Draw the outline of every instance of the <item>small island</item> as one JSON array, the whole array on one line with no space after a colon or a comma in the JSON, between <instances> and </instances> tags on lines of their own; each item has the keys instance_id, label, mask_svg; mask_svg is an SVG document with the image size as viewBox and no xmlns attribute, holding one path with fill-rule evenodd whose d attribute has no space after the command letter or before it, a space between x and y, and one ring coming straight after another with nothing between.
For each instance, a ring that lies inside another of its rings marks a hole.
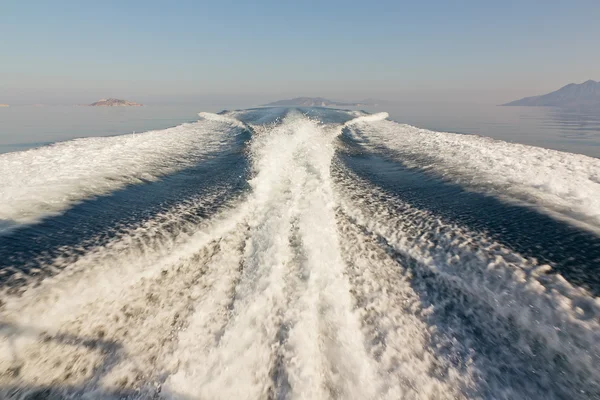
<instances>
[{"instance_id":1,"label":"small island","mask_svg":"<svg viewBox=\"0 0 600 400\"><path fill-rule=\"evenodd\" d=\"M134 107L143 106L143 104L139 104L137 103L119 99L109 98L107 99L103 99L88 105L91 106L95 106L118 107Z\"/></svg>"},{"instance_id":2,"label":"small island","mask_svg":"<svg viewBox=\"0 0 600 400\"><path fill-rule=\"evenodd\" d=\"M9 105L7 104L0 104L0 107L9 107Z\"/></svg>"}]
</instances>

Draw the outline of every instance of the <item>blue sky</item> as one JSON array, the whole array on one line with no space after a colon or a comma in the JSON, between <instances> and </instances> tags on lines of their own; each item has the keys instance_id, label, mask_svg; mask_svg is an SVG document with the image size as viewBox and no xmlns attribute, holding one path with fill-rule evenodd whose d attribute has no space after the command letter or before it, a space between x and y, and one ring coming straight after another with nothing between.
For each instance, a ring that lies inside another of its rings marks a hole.
<instances>
[{"instance_id":1,"label":"blue sky","mask_svg":"<svg viewBox=\"0 0 600 400\"><path fill-rule=\"evenodd\" d=\"M200 96L275 98L294 95L325 96L340 98L374 97L396 99L480 99L497 102L553 90L567 83L600 78L600 1L360 1L210 1L49 1L1 0L0 5L0 102L85 102L108 96L144 101L191 101Z\"/></svg>"}]
</instances>

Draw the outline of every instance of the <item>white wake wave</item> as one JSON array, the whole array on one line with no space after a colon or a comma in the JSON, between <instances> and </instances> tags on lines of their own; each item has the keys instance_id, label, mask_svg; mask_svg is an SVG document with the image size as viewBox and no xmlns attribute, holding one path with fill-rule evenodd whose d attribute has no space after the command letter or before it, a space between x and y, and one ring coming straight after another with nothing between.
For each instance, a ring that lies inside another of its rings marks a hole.
<instances>
[{"instance_id":1,"label":"white wake wave","mask_svg":"<svg viewBox=\"0 0 600 400\"><path fill-rule=\"evenodd\" d=\"M328 129L301 116L292 114L286 117L281 125L262 132L252 143L252 158L256 175L251 181L252 193L249 199L249 230L242 261L244 269L236 290L232 314L218 343L203 348L192 345L197 352L189 354L190 343L198 343L198 338L210 338L211 327L198 318L211 314L212 303L203 304L196 309L193 328L182 334L178 359L185 360L180 370L167 380L166 391L209 399L226 398L291 398L304 399L327 398L327 387L346 398L376 398L377 380L362 344L363 340L349 294L348 283L342 274L343 264L338 246L329 169L334 149L331 141L340 133L340 127ZM274 386L272 375L280 374L281 386Z\"/></svg>"},{"instance_id":2,"label":"white wake wave","mask_svg":"<svg viewBox=\"0 0 600 400\"><path fill-rule=\"evenodd\" d=\"M200 112L198 115L205 120L209 121L213 121L225 123L230 125L236 127L243 129L247 127L242 123L242 122L232 117L225 115L206 112Z\"/></svg>"},{"instance_id":3,"label":"white wake wave","mask_svg":"<svg viewBox=\"0 0 600 400\"><path fill-rule=\"evenodd\" d=\"M263 126L250 142L249 155L253 171L249 191L206 221L197 211L214 202L228 189L225 185L120 233L109 242L72 258L80 249L69 249L46 268L57 268L57 274L0 293L0 398L24 398L31 388L50 391L52 395L77 398L254 399L379 399L554 398L558 387L571 398L581 399L600 393L598 353L600 303L583 290L572 286L558 275L546 275L547 269L480 234L445 222L438 216L403 203L356 176L340 164L334 164L336 139L344 125L326 125L291 112L279 125Z\"/></svg>"},{"instance_id":4,"label":"white wake wave","mask_svg":"<svg viewBox=\"0 0 600 400\"><path fill-rule=\"evenodd\" d=\"M539 206L553 215L576 220L594 230L600 229L600 160L586 156L496 140L484 137L431 131L389 121L374 121L362 120L352 125L352 132L363 145L375 149L382 146L395 152L407 166L431 171L442 177L474 189L500 196L505 196Z\"/></svg>"},{"instance_id":5,"label":"white wake wave","mask_svg":"<svg viewBox=\"0 0 600 400\"><path fill-rule=\"evenodd\" d=\"M45 216L62 212L77 202L91 197L109 193L130 184L155 180L159 177L187 167L217 150L231 139L231 124L225 120L204 120L163 130L109 137L77 139L31 150L0 155L0 222L5 226L34 222Z\"/></svg>"},{"instance_id":6,"label":"white wake wave","mask_svg":"<svg viewBox=\"0 0 600 400\"><path fill-rule=\"evenodd\" d=\"M391 294L400 291L415 311L422 312L410 297L415 296L414 290L423 290L433 304L430 311L439 315L427 317L428 323L440 328L435 334L443 334L442 327L449 316L443 309L449 306L456 307L484 327L484 335L497 335L496 341L512 335L511 330L517 330L519 339L511 342L511 347L494 351L495 359L468 348L468 341L474 339L471 326L458 324L450 329L454 337L442 337L449 343L464 335L460 341L450 344L456 357L464 357L465 372L450 369L450 377L456 378L457 373L463 375L464 380L457 379L455 387L473 382L494 395L500 392L512 393L508 398L545 397L559 388L568 392L598 393L600 378L600 352L595 344L600 340L600 300L580 288L573 286L558 274L547 274L551 267L523 257L482 234L446 223L435 215L415 208L398 200L388 198L385 193L347 171L337 174L340 184L340 210L366 233L358 234L358 243L378 235L391 249L417 264L411 272L405 271L406 265L398 266L409 279L411 286L406 288L407 283L404 278L389 276L376 280L378 287L393 279ZM373 270L360 272L385 276L386 256L379 256L374 263L373 258L354 264L359 268L371 262ZM414 355L407 360L406 369L427 369L426 361L442 364L448 360L435 360ZM527 363L532 363L541 381L530 381L520 369L529 367ZM397 306L387 302L382 313L390 315L400 312ZM411 352L424 353L424 348L404 348L403 355L410 356ZM559 358L568 362L570 374L563 375ZM362 245L350 242L348 254L364 252L351 248ZM516 374L520 382L513 377L510 386L506 385L508 373ZM424 287L424 280L430 280L434 285L431 292ZM544 381L554 381L554 389L548 388ZM381 307L385 301L381 299L376 306ZM396 318L406 319L410 316L405 314ZM476 376L484 377L485 381L477 381ZM351 235L345 236L345 240L352 240ZM536 359L527 360L533 353ZM430 331L419 335L430 335Z\"/></svg>"},{"instance_id":7,"label":"white wake wave","mask_svg":"<svg viewBox=\"0 0 600 400\"><path fill-rule=\"evenodd\" d=\"M54 387L57 393L77 394L136 393L141 398L153 397L160 391L165 398L266 398L272 393L281 398L325 398L335 392L346 398L374 398L383 385L363 345L364 339L354 307L349 284L343 273L345 267L339 247L329 166L334 152L333 141L341 131L341 126L326 127L298 115L289 115L282 124L255 137L251 145L251 158L255 173L247 199L208 222L181 222L181 229L172 229L177 220L191 211L185 207L162 216L171 228L165 229L162 222L150 221L103 246L90 250L74 262L59 260L61 272L43 281L3 293L0 318L6 326L5 335L0 337L0 386L21 388L13 392L0 388L0 394L16 398L26 395L27 387ZM18 368L18 377L9 373Z\"/></svg>"},{"instance_id":8,"label":"white wake wave","mask_svg":"<svg viewBox=\"0 0 600 400\"><path fill-rule=\"evenodd\" d=\"M381 121L387 119L390 115L386 112L380 112L378 113L363 115L359 116L351 120L346 122L344 125L347 127L358 124L363 123Z\"/></svg>"}]
</instances>

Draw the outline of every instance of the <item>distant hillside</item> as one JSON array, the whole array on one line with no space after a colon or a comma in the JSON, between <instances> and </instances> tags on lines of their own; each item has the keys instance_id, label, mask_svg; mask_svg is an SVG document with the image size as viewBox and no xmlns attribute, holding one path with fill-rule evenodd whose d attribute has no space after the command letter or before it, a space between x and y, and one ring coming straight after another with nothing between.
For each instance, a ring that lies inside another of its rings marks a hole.
<instances>
[{"instance_id":1,"label":"distant hillside","mask_svg":"<svg viewBox=\"0 0 600 400\"><path fill-rule=\"evenodd\" d=\"M503 105L506 106L547 106L574 109L572 108L600 109L600 82L589 80L580 84L571 83L556 91L543 95L523 98Z\"/></svg>"},{"instance_id":2,"label":"distant hillside","mask_svg":"<svg viewBox=\"0 0 600 400\"><path fill-rule=\"evenodd\" d=\"M368 105L376 105L376 102L370 99L366 101L362 102L341 102L329 100L321 97L299 97L297 98L289 99L272 102L264 105L265 106L289 106L312 107L356 107Z\"/></svg>"},{"instance_id":3,"label":"distant hillside","mask_svg":"<svg viewBox=\"0 0 600 400\"><path fill-rule=\"evenodd\" d=\"M143 105L137 103L119 99L110 98L108 99L103 99L88 105L91 106L109 106L113 107L134 106L141 106Z\"/></svg>"}]
</instances>

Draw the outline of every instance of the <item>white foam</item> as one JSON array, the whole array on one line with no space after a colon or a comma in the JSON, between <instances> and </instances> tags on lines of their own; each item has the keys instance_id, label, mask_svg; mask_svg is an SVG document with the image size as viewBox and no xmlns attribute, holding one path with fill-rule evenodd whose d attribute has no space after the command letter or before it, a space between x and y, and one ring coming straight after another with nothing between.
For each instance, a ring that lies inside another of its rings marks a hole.
<instances>
[{"instance_id":1,"label":"white foam","mask_svg":"<svg viewBox=\"0 0 600 400\"><path fill-rule=\"evenodd\" d=\"M0 224L6 228L12 225L33 222L45 216L62 212L81 200L108 193L130 184L155 180L161 176L190 166L219 148L230 139L227 135L231 128L231 124L216 120L204 120L196 123L184 124L170 129L111 137L77 139L31 150L0 155Z\"/></svg>"},{"instance_id":2,"label":"white foam","mask_svg":"<svg viewBox=\"0 0 600 400\"><path fill-rule=\"evenodd\" d=\"M202 118L209 121L215 121L225 123L238 128L245 129L246 125L240 121L233 117L227 115L211 113L207 112L200 112L198 115Z\"/></svg>"},{"instance_id":3,"label":"white foam","mask_svg":"<svg viewBox=\"0 0 600 400\"><path fill-rule=\"evenodd\" d=\"M590 391L598 394L600 377L600 352L595 344L600 340L600 299L592 296L583 289L573 286L558 274L546 274L550 267L524 257L503 246L484 234L446 223L436 215L418 209L388 196L372 185L348 171L338 174L341 210L355 224L363 230L366 237L379 237L394 251L406 258L406 263L416 263L407 274L413 282L411 287L418 290L432 303L430 312L438 313L426 319L427 323L440 328L434 332L446 342L461 361L471 375L462 384L475 383L482 390L491 393L512 393L509 398L547 397L549 388L544 381L553 381L556 387L569 393ZM457 308L474 320L486 335L495 335L499 338L510 337L516 331L519 339L512 342L510 347L490 352L496 357L491 357L468 347L468 342L474 340L471 326L465 326L458 321L445 334L442 329L448 319L447 309ZM540 379L534 382L523 378L520 368L530 368L528 363L533 363ZM398 312L396 305L388 303L389 310L382 311L383 316ZM569 375L562 374L561 358L569 365ZM508 372L519 375L521 382L505 378ZM423 282L428 280L434 285L429 291ZM377 259L377 268L385 268L385 263ZM462 379L457 379L454 370L451 381L460 383ZM532 360L527 359L533 354L537 357ZM417 363L414 368L423 368ZM456 343L456 337L463 337Z\"/></svg>"},{"instance_id":4,"label":"white foam","mask_svg":"<svg viewBox=\"0 0 600 400\"><path fill-rule=\"evenodd\" d=\"M68 256L54 261L62 271L57 275L21 288L18 292L9 290L2 293L1 328L6 331L0 338L0 371L6 371L17 367L21 370L17 382L25 382L24 386L61 384L57 391L73 386L84 392L111 391L136 387L141 397L146 393L155 393L163 375L176 368L169 357L175 349L177 333L187 321L194 301L205 288L212 286L214 278L207 270L224 278L222 267L211 263L217 245L215 241L235 231L245 208L222 212L209 221L191 220L187 217L205 204L213 202L221 194L217 192L169 211L128 230L104 245L91 249L82 257L70 263ZM15 380L0 378L0 382L14 384ZM0 388L0 396L7 395ZM41 339L45 334L49 339Z\"/></svg>"},{"instance_id":5,"label":"white foam","mask_svg":"<svg viewBox=\"0 0 600 400\"><path fill-rule=\"evenodd\" d=\"M211 320L204 319L211 314L212 303L201 303L195 311L200 320L180 337L182 347L176 358L185 360L178 372L167 381L165 392L210 399L223 398L267 398L270 393L277 398L324 398L331 389L345 398L374 398L379 384L372 370L372 362L365 354L362 336L349 294L348 282L342 274L344 267L337 242L337 231L332 211L333 199L329 177L329 166L333 152L332 140L340 133L340 126L329 130L302 116L291 114L280 125L263 131L252 143L252 157L257 176L251 180L252 194L249 200L249 233L243 258L244 271L236 291L232 314L218 343L208 346L194 347L198 352L188 352L190 342L205 343L205 339L197 340L213 331ZM273 387L273 373L282 375L277 379L281 385ZM297 277L303 274L308 276L306 282ZM297 241L298 249L291 246L291 241ZM296 240L288 237L295 231Z\"/></svg>"},{"instance_id":6,"label":"white foam","mask_svg":"<svg viewBox=\"0 0 600 400\"><path fill-rule=\"evenodd\" d=\"M392 150L406 165L430 171L442 177L474 189L502 197L506 196L538 206L554 215L561 214L567 218L574 219L594 230L600 229L600 160L586 156L513 143L477 136L430 131L389 121L370 121L362 120L353 124L353 133L364 146L375 148L382 146Z\"/></svg>"},{"instance_id":7,"label":"white foam","mask_svg":"<svg viewBox=\"0 0 600 400\"><path fill-rule=\"evenodd\" d=\"M182 398L265 397L271 392L290 398L323 398L334 392L349 398L374 398L382 383L363 345L364 339L354 307L338 243L329 166L334 150L332 143L342 127L326 127L295 114L281 124L255 137L250 150L255 173L248 198L210 221L186 220L199 204L212 202L220 194L208 195L124 232L108 243L88 250L80 258L66 256L55 261L59 274L2 294L0 352L0 384L20 390L0 389L0 395L19 397L30 387L51 387L56 394L96 394L136 392L141 397L153 397L160 389L164 397ZM280 368L281 376L276 384L272 374Z\"/></svg>"},{"instance_id":8,"label":"white foam","mask_svg":"<svg viewBox=\"0 0 600 400\"><path fill-rule=\"evenodd\" d=\"M597 395L600 378L598 350L600 303L583 290L570 285L558 275L545 275L547 269L480 234L445 222L437 215L415 208L388 195L340 165L333 164L336 138L344 126L322 124L292 112L279 124L256 129L248 152L253 169L250 190L207 221L197 214L205 205L215 203L228 189L226 185L122 231L108 242L75 256L79 249L68 249L47 268L57 267L57 275L0 293L0 398L22 398L28 390L50 388L56 397L113 397L190 399L249 398L447 399L482 398L552 398L556 386L572 398ZM517 336L515 341L485 349L479 343ZM457 315L464 314L471 320L464 324Z\"/></svg>"},{"instance_id":9,"label":"white foam","mask_svg":"<svg viewBox=\"0 0 600 400\"><path fill-rule=\"evenodd\" d=\"M412 286L412 274L392 256L379 246L370 234L361 231L360 227L342 217L339 221L342 236L343 253L347 263L354 296L356 296L362 321L369 321L362 325L369 353L373 358L378 360L384 386L380 398L393 399L461 399L476 382L477 371L473 367L471 358L467 357L462 366L452 360L460 359L454 354L450 357L443 357L436 353L436 347L444 345L452 349L452 337L446 337L441 340L436 338L436 332L432 327L431 311L421 300L418 293ZM437 374L429 374L433 369L442 372Z\"/></svg>"},{"instance_id":10,"label":"white foam","mask_svg":"<svg viewBox=\"0 0 600 400\"><path fill-rule=\"evenodd\" d=\"M353 125L362 123L371 122L381 121L387 119L390 115L386 112L381 112L377 113L364 115L361 115L351 120L346 122L344 125L348 127Z\"/></svg>"}]
</instances>

